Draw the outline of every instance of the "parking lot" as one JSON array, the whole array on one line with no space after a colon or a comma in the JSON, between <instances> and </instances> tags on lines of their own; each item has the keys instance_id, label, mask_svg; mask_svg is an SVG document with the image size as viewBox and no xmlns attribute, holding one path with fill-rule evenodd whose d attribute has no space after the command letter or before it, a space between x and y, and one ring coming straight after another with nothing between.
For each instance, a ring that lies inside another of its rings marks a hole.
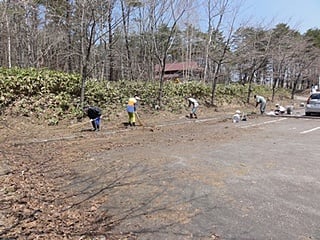
<instances>
[{"instance_id":1,"label":"parking lot","mask_svg":"<svg viewBox=\"0 0 320 240\"><path fill-rule=\"evenodd\" d=\"M196 121L192 124L169 126L163 126L150 134L135 134L136 145L127 148L123 151L113 150L91 156L99 167L94 172L99 176L96 187L115 178L109 167L117 161L122 161L123 165L117 171L120 186L108 191L109 202L103 206L121 222L113 231L133 233L139 239L230 239L320 239L320 167L318 148L320 125L320 118L300 118L296 116L283 117L260 117L236 124L229 122ZM103 172L109 172L110 176L105 176Z\"/></svg>"},{"instance_id":2,"label":"parking lot","mask_svg":"<svg viewBox=\"0 0 320 240\"><path fill-rule=\"evenodd\" d=\"M97 133L87 132L69 133L62 129L48 130L47 137L41 129L33 129L33 132L16 131L4 136L6 140L1 143L5 159L17 162L21 170L28 169L22 175L18 173L16 189L25 190L30 183L30 190L23 194L30 194L30 202L39 200L35 191L39 190L42 198L54 195L57 206L56 213L60 216L66 218L89 211L86 217L101 214L108 217L102 222L97 222L98 228L103 225L112 226L106 233L110 236L124 236L130 239L227 239L262 239L320 239L320 169L318 143L320 139L320 116L305 117L302 109L298 109L293 115L274 117L256 115L248 116L248 120L234 124L228 116L217 115L202 117L196 120L180 119L165 122L149 127L117 130L107 129ZM47 201L42 201L34 207L42 209L41 215L31 221L42 220L33 226L46 229L47 225L43 223L55 221L41 204ZM54 192L49 192L47 187L41 193L41 187L49 180ZM65 206L73 206L68 215L65 211ZM36 187L31 186L37 181L41 184ZM30 130L25 123L22 127ZM24 227L24 232L32 230Z\"/></svg>"}]
</instances>

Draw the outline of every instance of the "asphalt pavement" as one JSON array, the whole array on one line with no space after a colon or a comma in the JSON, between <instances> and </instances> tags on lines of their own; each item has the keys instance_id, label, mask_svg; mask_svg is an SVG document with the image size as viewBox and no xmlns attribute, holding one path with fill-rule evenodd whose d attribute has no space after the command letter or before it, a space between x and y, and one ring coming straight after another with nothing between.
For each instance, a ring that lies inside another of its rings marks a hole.
<instances>
[{"instance_id":1,"label":"asphalt pavement","mask_svg":"<svg viewBox=\"0 0 320 240\"><path fill-rule=\"evenodd\" d=\"M195 239L254 240L267 240L271 239L292 240L320 239L320 156L319 152L320 132L320 117L305 118L302 109L297 109L293 115L274 117L267 116L251 118L235 124L230 120L218 123L197 120L193 124L198 124L200 133L195 132L184 135L192 127L192 123L185 125L186 131L171 132L168 138L163 125L146 139L144 135L139 136L132 132L136 144L126 146L125 151L113 149L90 156L90 162L96 166L92 175L96 176L95 182L83 187L93 192L108 189L104 207L114 219L115 225L111 232L118 233L130 233L138 239L144 240L153 239L180 240ZM222 135L232 133L231 137ZM163 133L165 137L156 136ZM184 130L181 125L178 130ZM219 138L214 135L219 132Z\"/></svg>"},{"instance_id":2,"label":"asphalt pavement","mask_svg":"<svg viewBox=\"0 0 320 240\"><path fill-rule=\"evenodd\" d=\"M214 191L209 194L213 201L202 204L203 209L210 209L201 218L203 223L209 223L214 226L220 236L225 239L320 239L320 168L318 143L320 139L320 119L292 118L265 118L255 122L249 122L237 127L256 130L243 138L237 139L214 150L207 150L207 159L213 159L212 165L208 160L208 166L222 172L229 168L224 178L222 191ZM211 227L208 224L207 229Z\"/></svg>"}]
</instances>

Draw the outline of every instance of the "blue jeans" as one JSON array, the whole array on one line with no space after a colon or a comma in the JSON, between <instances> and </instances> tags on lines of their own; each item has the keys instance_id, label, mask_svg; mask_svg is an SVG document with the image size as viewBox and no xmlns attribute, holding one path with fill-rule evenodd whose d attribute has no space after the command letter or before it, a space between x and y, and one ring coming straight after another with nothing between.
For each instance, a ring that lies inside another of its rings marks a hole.
<instances>
[{"instance_id":1,"label":"blue jeans","mask_svg":"<svg viewBox=\"0 0 320 240\"><path fill-rule=\"evenodd\" d=\"M94 129L95 130L99 129L98 130L100 129L100 116L94 119L90 119L92 120L92 125Z\"/></svg>"}]
</instances>

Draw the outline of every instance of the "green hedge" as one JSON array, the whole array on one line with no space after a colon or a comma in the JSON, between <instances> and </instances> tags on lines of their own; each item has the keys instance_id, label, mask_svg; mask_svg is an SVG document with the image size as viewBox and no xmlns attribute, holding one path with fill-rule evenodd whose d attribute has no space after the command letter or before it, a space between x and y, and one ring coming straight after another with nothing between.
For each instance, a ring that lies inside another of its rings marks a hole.
<instances>
[{"instance_id":1,"label":"green hedge","mask_svg":"<svg viewBox=\"0 0 320 240\"><path fill-rule=\"evenodd\" d=\"M32 116L45 120L51 124L56 124L62 119L67 118L82 117L82 112L80 108L81 80L81 76L76 74L68 74L45 69L38 69L0 68L0 110L6 114ZM151 82L119 81L116 82L102 81L91 79L86 82L85 100L85 104L99 106L107 112L111 112L124 111L126 103L129 97L138 93L143 100L140 107L145 111L154 111L157 101L159 89L159 82ZM211 86L200 82L192 81L181 83L176 83L169 81L164 84L162 103L162 110L177 112L181 112L185 107L185 96L192 96L198 99L200 104L204 105L210 103L211 95ZM230 104L234 102L244 103L247 95L247 86L236 84L228 85L217 85L215 100L216 105ZM260 86L255 86L253 91L262 94L270 93L270 89Z\"/></svg>"}]
</instances>

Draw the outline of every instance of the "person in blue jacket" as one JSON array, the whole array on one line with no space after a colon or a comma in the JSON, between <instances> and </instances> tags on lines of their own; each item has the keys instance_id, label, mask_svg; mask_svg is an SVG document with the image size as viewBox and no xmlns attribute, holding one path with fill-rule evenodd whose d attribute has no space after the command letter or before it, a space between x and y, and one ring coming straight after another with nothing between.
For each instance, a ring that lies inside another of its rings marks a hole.
<instances>
[{"instance_id":1,"label":"person in blue jacket","mask_svg":"<svg viewBox=\"0 0 320 240\"><path fill-rule=\"evenodd\" d=\"M128 125L131 126L135 126L135 124L136 116L135 116L137 108L137 103L140 98L139 99L138 95L133 96L135 97L130 97L128 101L126 109L128 114Z\"/></svg>"}]
</instances>

